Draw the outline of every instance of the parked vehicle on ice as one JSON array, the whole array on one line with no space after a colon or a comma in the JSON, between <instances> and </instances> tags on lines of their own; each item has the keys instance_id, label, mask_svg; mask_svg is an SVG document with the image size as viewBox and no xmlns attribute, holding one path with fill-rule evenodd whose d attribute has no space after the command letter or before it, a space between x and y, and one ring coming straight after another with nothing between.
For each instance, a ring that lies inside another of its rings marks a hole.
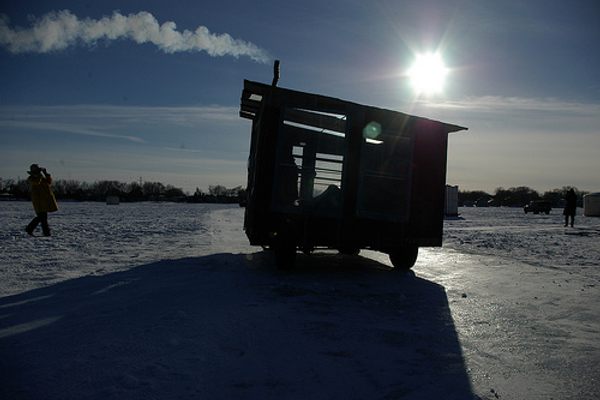
<instances>
[{"instance_id":1,"label":"parked vehicle on ice","mask_svg":"<svg viewBox=\"0 0 600 400\"><path fill-rule=\"evenodd\" d=\"M526 205L524 207L524 212L526 213L531 212L535 214L538 214L542 212L546 214L549 214L552 208L552 206L550 202L546 201L531 201Z\"/></svg>"}]
</instances>

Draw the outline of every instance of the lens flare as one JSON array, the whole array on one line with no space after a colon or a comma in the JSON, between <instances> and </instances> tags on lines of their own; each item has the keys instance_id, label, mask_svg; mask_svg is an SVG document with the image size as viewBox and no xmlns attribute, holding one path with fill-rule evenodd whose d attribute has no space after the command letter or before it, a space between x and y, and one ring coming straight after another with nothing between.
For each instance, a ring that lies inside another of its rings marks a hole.
<instances>
[{"instance_id":1,"label":"lens flare","mask_svg":"<svg viewBox=\"0 0 600 400\"><path fill-rule=\"evenodd\" d=\"M365 125L363 129L363 137L367 139L376 139L381 133L381 128L382 130L381 124L375 121L372 121Z\"/></svg>"}]
</instances>

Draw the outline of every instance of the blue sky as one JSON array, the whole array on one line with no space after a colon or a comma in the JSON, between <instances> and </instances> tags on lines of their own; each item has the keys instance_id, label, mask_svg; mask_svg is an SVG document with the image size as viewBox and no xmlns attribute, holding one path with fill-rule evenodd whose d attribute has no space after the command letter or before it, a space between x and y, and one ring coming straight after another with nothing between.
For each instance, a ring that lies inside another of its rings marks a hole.
<instances>
[{"instance_id":1,"label":"blue sky","mask_svg":"<svg viewBox=\"0 0 600 400\"><path fill-rule=\"evenodd\" d=\"M273 59L282 60L279 86L327 95L467 126L469 131L450 135L448 161L448 183L467 189L493 190L498 187L529 186L541 191L569 185L590 191L600 191L600 51L600 4L596 1L350 1L100 1L6 1L0 5L0 178L25 177L30 162L39 162L57 177L91 182L100 179L161 181L191 191L218 183L230 187L245 184L250 122L237 116L243 79L271 82ZM444 91L435 96L415 95L406 75L417 53L439 51L449 69Z\"/></svg>"}]
</instances>

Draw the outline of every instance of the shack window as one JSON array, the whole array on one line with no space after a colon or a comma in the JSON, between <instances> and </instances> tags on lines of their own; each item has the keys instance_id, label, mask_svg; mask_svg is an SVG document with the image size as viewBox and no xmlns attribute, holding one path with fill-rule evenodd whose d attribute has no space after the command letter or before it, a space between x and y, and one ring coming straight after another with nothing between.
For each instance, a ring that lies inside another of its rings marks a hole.
<instances>
[{"instance_id":1,"label":"shack window","mask_svg":"<svg viewBox=\"0 0 600 400\"><path fill-rule=\"evenodd\" d=\"M336 216L341 213L343 168L346 151L346 116L341 114L293 107L286 107L278 132L275 177L273 191L274 206L276 210L290 212L309 212L324 215Z\"/></svg>"},{"instance_id":2,"label":"shack window","mask_svg":"<svg viewBox=\"0 0 600 400\"><path fill-rule=\"evenodd\" d=\"M408 219L410 195L410 184L413 142L411 134L400 127L386 126L374 120L364 126L360 161L357 212L359 216L387 220L400 221Z\"/></svg>"}]
</instances>

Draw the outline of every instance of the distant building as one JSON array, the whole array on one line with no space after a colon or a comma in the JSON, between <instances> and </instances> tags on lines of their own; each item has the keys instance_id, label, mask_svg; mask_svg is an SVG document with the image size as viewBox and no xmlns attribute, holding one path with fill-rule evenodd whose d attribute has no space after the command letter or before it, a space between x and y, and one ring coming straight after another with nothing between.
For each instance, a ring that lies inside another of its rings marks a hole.
<instances>
[{"instance_id":1,"label":"distant building","mask_svg":"<svg viewBox=\"0 0 600 400\"><path fill-rule=\"evenodd\" d=\"M600 193L595 193L589 194L584 196L583 200L584 210L584 215L592 217L600 217Z\"/></svg>"},{"instance_id":2,"label":"distant building","mask_svg":"<svg viewBox=\"0 0 600 400\"><path fill-rule=\"evenodd\" d=\"M458 216L458 193L459 189L458 186L446 185L445 208L445 216Z\"/></svg>"}]
</instances>

